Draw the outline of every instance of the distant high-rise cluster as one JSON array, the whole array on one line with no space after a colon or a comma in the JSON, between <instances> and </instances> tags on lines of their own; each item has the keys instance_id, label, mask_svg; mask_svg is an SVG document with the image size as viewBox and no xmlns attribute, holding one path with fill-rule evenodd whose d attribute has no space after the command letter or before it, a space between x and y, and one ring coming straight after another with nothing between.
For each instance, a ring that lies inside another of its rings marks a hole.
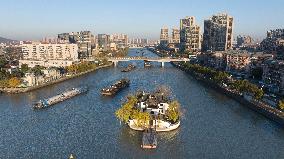
<instances>
[{"instance_id":1,"label":"distant high-rise cluster","mask_svg":"<svg viewBox=\"0 0 284 159\"><path fill-rule=\"evenodd\" d=\"M249 45L253 43L253 41L252 37L248 36L243 36L239 35L238 37L237 35L237 47L247 47L245 46Z\"/></svg>"},{"instance_id":2,"label":"distant high-rise cluster","mask_svg":"<svg viewBox=\"0 0 284 159\"><path fill-rule=\"evenodd\" d=\"M204 32L202 37L200 26L196 24L195 16L188 16L180 20L180 29L173 29L171 38L169 35L169 31L166 27L161 29L160 40L160 46L164 48L172 49L174 47L178 48L181 52L185 52L194 53L202 51L200 50L207 51L225 51L232 48L233 44L233 18L227 14L218 14L213 16L209 19L204 21Z\"/></svg>"},{"instance_id":3,"label":"distant high-rise cluster","mask_svg":"<svg viewBox=\"0 0 284 159\"><path fill-rule=\"evenodd\" d=\"M80 59L81 58L87 58L91 56L92 56L92 45L94 45L95 39L94 35L89 31L83 31L79 32L75 32L67 33L58 34L58 37L61 42L66 43L74 43L78 45L78 50Z\"/></svg>"},{"instance_id":4,"label":"distant high-rise cluster","mask_svg":"<svg viewBox=\"0 0 284 159\"><path fill-rule=\"evenodd\" d=\"M214 51L225 51L229 49L232 49L233 39L233 17L228 15L229 14L216 14L218 15L214 15L209 19L204 21L204 25L203 42L203 46L202 50L205 51L209 51L207 50Z\"/></svg>"}]
</instances>

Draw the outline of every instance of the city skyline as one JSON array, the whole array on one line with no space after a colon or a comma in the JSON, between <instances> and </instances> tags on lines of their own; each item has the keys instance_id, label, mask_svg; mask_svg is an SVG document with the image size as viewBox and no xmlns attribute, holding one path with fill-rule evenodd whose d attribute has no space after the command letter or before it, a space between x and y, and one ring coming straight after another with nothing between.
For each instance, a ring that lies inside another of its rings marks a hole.
<instances>
[{"instance_id":1,"label":"city skyline","mask_svg":"<svg viewBox=\"0 0 284 159\"><path fill-rule=\"evenodd\" d=\"M272 29L281 28L284 24L280 19L284 12L281 8L284 2L279 0L274 0L275 3L252 0L248 2L243 0L236 2L230 2L223 0L218 0L211 4L209 0L198 2L181 0L174 3L168 0L162 2L152 2L148 0L144 1L134 2L129 0L117 2L113 0L108 0L107 2L91 1L78 2L73 0L69 1L63 0L55 3L45 0L38 1L32 0L28 3L23 1L15 0L2 2L0 9L0 14L6 15L4 25L0 25L0 36L3 37L18 40L38 40L44 37L55 37L58 33L85 30L91 30L94 34L103 33L111 34L114 33L123 33L128 34L130 38L135 37L140 37L152 39L159 39L159 29L165 26L169 28L178 27L180 19L186 16L195 16L197 24L201 27L201 32L203 32L203 21L214 14L226 12L235 18L234 35L250 35L255 38L264 38L267 31Z\"/></svg>"}]
</instances>

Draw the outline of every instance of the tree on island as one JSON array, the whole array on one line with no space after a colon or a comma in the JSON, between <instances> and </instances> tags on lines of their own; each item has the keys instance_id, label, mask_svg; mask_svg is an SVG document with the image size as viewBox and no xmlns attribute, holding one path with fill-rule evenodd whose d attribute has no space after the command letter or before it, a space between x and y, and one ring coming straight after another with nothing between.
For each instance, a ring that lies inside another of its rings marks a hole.
<instances>
[{"instance_id":1,"label":"tree on island","mask_svg":"<svg viewBox=\"0 0 284 159\"><path fill-rule=\"evenodd\" d=\"M169 105L169 107L167 111L166 110L166 115L168 118L168 120L173 122L174 123L179 120L180 114L181 116L180 111L180 104L179 102L175 100L176 101L172 101Z\"/></svg>"},{"instance_id":2,"label":"tree on island","mask_svg":"<svg viewBox=\"0 0 284 159\"><path fill-rule=\"evenodd\" d=\"M284 110L284 100L282 100L284 99L280 100L278 105L281 110Z\"/></svg>"},{"instance_id":3,"label":"tree on island","mask_svg":"<svg viewBox=\"0 0 284 159\"><path fill-rule=\"evenodd\" d=\"M129 96L127 102L122 105L122 107L115 112L116 117L121 121L125 123L127 123L131 117L133 117L134 112L132 111L134 111L134 107L138 100L137 99L135 96Z\"/></svg>"}]
</instances>

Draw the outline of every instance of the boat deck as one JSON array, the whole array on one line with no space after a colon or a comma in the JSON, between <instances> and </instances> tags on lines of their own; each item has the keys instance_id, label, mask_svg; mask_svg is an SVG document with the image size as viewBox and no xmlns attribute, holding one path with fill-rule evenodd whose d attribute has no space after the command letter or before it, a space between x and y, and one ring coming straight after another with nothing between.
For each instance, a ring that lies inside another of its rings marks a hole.
<instances>
[{"instance_id":1,"label":"boat deck","mask_svg":"<svg viewBox=\"0 0 284 159\"><path fill-rule=\"evenodd\" d=\"M155 149L157 146L157 140L156 131L153 129L147 129L143 132L142 143L141 147L145 149Z\"/></svg>"}]
</instances>

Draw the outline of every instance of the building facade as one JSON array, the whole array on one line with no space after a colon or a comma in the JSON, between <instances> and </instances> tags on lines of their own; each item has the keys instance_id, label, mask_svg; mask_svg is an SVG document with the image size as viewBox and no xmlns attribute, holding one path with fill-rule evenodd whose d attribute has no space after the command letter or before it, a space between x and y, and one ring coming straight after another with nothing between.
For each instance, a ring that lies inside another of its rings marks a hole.
<instances>
[{"instance_id":1,"label":"building facade","mask_svg":"<svg viewBox=\"0 0 284 159\"><path fill-rule=\"evenodd\" d=\"M200 26L198 26L195 22L195 17L191 16L180 20L180 50L183 51L192 52L192 53L200 51L201 47L201 41Z\"/></svg>"},{"instance_id":2,"label":"building facade","mask_svg":"<svg viewBox=\"0 0 284 159\"><path fill-rule=\"evenodd\" d=\"M58 38L60 42L64 43L68 43L77 44L78 46L78 54L80 59L82 59L92 57L92 48L95 44L95 40L94 35L90 32L92 31L82 31L80 32L75 32L58 34Z\"/></svg>"},{"instance_id":3,"label":"building facade","mask_svg":"<svg viewBox=\"0 0 284 159\"><path fill-rule=\"evenodd\" d=\"M226 71L244 71L248 72L249 71L250 61L251 63L250 54L248 52L244 51L239 51L231 50L226 52Z\"/></svg>"},{"instance_id":4,"label":"building facade","mask_svg":"<svg viewBox=\"0 0 284 159\"><path fill-rule=\"evenodd\" d=\"M176 28L173 28L172 30L172 34L171 43L178 44L180 43L180 30Z\"/></svg>"},{"instance_id":5,"label":"building facade","mask_svg":"<svg viewBox=\"0 0 284 159\"><path fill-rule=\"evenodd\" d=\"M282 53L283 54L284 48L284 29L278 29L274 30L271 30L267 32L267 37L262 41L260 45L263 51L270 52L274 51L280 54Z\"/></svg>"},{"instance_id":6,"label":"building facade","mask_svg":"<svg viewBox=\"0 0 284 159\"><path fill-rule=\"evenodd\" d=\"M254 42L253 41L252 37L248 36L243 36L239 35L238 37L237 35L237 47L247 47L245 46L250 45Z\"/></svg>"},{"instance_id":7,"label":"building facade","mask_svg":"<svg viewBox=\"0 0 284 159\"><path fill-rule=\"evenodd\" d=\"M204 26L203 41L202 50L205 51L209 51L207 50L214 51L225 51L229 49L232 49L233 41L233 17L228 15L229 14L217 14L219 15L214 15L209 19L204 21Z\"/></svg>"},{"instance_id":8,"label":"building facade","mask_svg":"<svg viewBox=\"0 0 284 159\"><path fill-rule=\"evenodd\" d=\"M263 74L262 78L266 88L271 92L283 95L284 93L284 61L278 60L268 60L262 64Z\"/></svg>"},{"instance_id":9,"label":"building facade","mask_svg":"<svg viewBox=\"0 0 284 159\"><path fill-rule=\"evenodd\" d=\"M109 38L110 42L111 43L117 44L116 45L118 49L123 49L127 47L128 47L128 39L129 41L128 35L124 34L113 34L109 36L110 40Z\"/></svg>"},{"instance_id":10,"label":"building facade","mask_svg":"<svg viewBox=\"0 0 284 159\"><path fill-rule=\"evenodd\" d=\"M110 36L106 34L98 34L97 39L99 48L102 50L108 50L110 43Z\"/></svg>"},{"instance_id":11,"label":"building facade","mask_svg":"<svg viewBox=\"0 0 284 159\"><path fill-rule=\"evenodd\" d=\"M167 47L167 46L169 43L169 32L168 28L165 27L161 29L160 36L160 45L163 47Z\"/></svg>"},{"instance_id":12,"label":"building facade","mask_svg":"<svg viewBox=\"0 0 284 159\"><path fill-rule=\"evenodd\" d=\"M41 66L50 67L54 66L57 67L63 67L68 66L72 64L77 61L78 61L78 48L77 44L46 44L36 43L32 43L30 44L22 44L21 48L22 46L23 59L19 60L20 66L23 64L28 64L29 67L33 67L37 65Z\"/></svg>"}]
</instances>

